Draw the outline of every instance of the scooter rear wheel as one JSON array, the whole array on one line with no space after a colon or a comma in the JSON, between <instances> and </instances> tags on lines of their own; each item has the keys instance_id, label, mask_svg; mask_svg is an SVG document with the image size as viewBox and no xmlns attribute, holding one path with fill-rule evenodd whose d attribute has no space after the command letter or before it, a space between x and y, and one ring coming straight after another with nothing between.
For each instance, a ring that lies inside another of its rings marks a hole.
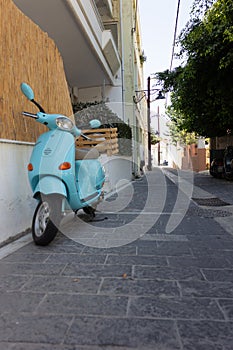
<instances>
[{"instance_id":1,"label":"scooter rear wheel","mask_svg":"<svg viewBox=\"0 0 233 350\"><path fill-rule=\"evenodd\" d=\"M62 197L58 195L51 195L47 196L43 196L40 201L36 209L33 217L32 226L32 236L34 241L36 245L46 246L54 239L58 231L59 226L61 219Z\"/></svg>"},{"instance_id":2,"label":"scooter rear wheel","mask_svg":"<svg viewBox=\"0 0 233 350\"><path fill-rule=\"evenodd\" d=\"M95 215L96 209L90 206L86 206L88 207L83 207L83 211L87 214L93 219L96 215L96 213Z\"/></svg>"}]
</instances>

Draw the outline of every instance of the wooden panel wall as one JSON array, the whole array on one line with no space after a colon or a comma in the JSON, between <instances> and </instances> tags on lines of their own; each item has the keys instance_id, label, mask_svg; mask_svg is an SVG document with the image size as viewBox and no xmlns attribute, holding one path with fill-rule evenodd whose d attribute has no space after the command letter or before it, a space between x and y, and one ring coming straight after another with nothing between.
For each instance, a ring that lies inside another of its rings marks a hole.
<instances>
[{"instance_id":1,"label":"wooden panel wall","mask_svg":"<svg viewBox=\"0 0 233 350\"><path fill-rule=\"evenodd\" d=\"M44 108L46 112L55 113L60 113L68 116L72 115L72 108L62 60L59 52L53 41L35 24L19 10L11 0L0 0L0 138L23 141L30 141L34 142L36 138L45 128L29 118L21 116L21 111L25 110L32 112L38 111L22 94L20 88L20 83L25 82L29 83L35 91L35 98Z\"/></svg>"}]
</instances>

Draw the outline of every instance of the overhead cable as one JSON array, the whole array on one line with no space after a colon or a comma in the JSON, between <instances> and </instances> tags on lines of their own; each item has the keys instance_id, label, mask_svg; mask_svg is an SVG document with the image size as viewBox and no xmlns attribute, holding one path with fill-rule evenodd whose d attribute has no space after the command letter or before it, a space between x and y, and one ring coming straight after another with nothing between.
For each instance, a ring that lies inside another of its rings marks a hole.
<instances>
[{"instance_id":1,"label":"overhead cable","mask_svg":"<svg viewBox=\"0 0 233 350\"><path fill-rule=\"evenodd\" d=\"M174 55L176 40L177 30L178 22L179 14L180 4L180 0L178 0L177 9L176 20L175 24L174 35L172 49L172 53L170 67L169 71L170 70L171 72L172 68L172 67Z\"/></svg>"}]
</instances>

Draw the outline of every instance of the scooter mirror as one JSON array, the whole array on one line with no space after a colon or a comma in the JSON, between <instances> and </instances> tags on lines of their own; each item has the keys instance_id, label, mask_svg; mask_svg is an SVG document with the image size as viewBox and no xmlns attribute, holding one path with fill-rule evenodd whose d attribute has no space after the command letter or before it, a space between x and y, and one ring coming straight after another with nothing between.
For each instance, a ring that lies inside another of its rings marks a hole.
<instances>
[{"instance_id":1,"label":"scooter mirror","mask_svg":"<svg viewBox=\"0 0 233 350\"><path fill-rule=\"evenodd\" d=\"M22 93L31 101L34 100L34 93L32 89L29 85L25 83L21 83L21 85L20 85Z\"/></svg>"},{"instance_id":2,"label":"scooter mirror","mask_svg":"<svg viewBox=\"0 0 233 350\"><path fill-rule=\"evenodd\" d=\"M99 120L95 119L91 120L89 123L90 127L94 129L95 128L99 128L101 124L101 122Z\"/></svg>"}]
</instances>

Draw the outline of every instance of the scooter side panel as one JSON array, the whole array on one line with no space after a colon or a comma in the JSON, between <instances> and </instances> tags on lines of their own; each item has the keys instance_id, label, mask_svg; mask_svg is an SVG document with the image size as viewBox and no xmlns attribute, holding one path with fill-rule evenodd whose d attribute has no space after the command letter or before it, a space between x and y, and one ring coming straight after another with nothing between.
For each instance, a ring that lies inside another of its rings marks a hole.
<instances>
[{"instance_id":1,"label":"scooter side panel","mask_svg":"<svg viewBox=\"0 0 233 350\"><path fill-rule=\"evenodd\" d=\"M77 188L82 205L84 207L86 203L90 204L92 202L96 201L97 197L99 196L105 179L105 175L102 167L100 163L97 159L88 159L79 161L81 160L76 161L76 180Z\"/></svg>"}]
</instances>

